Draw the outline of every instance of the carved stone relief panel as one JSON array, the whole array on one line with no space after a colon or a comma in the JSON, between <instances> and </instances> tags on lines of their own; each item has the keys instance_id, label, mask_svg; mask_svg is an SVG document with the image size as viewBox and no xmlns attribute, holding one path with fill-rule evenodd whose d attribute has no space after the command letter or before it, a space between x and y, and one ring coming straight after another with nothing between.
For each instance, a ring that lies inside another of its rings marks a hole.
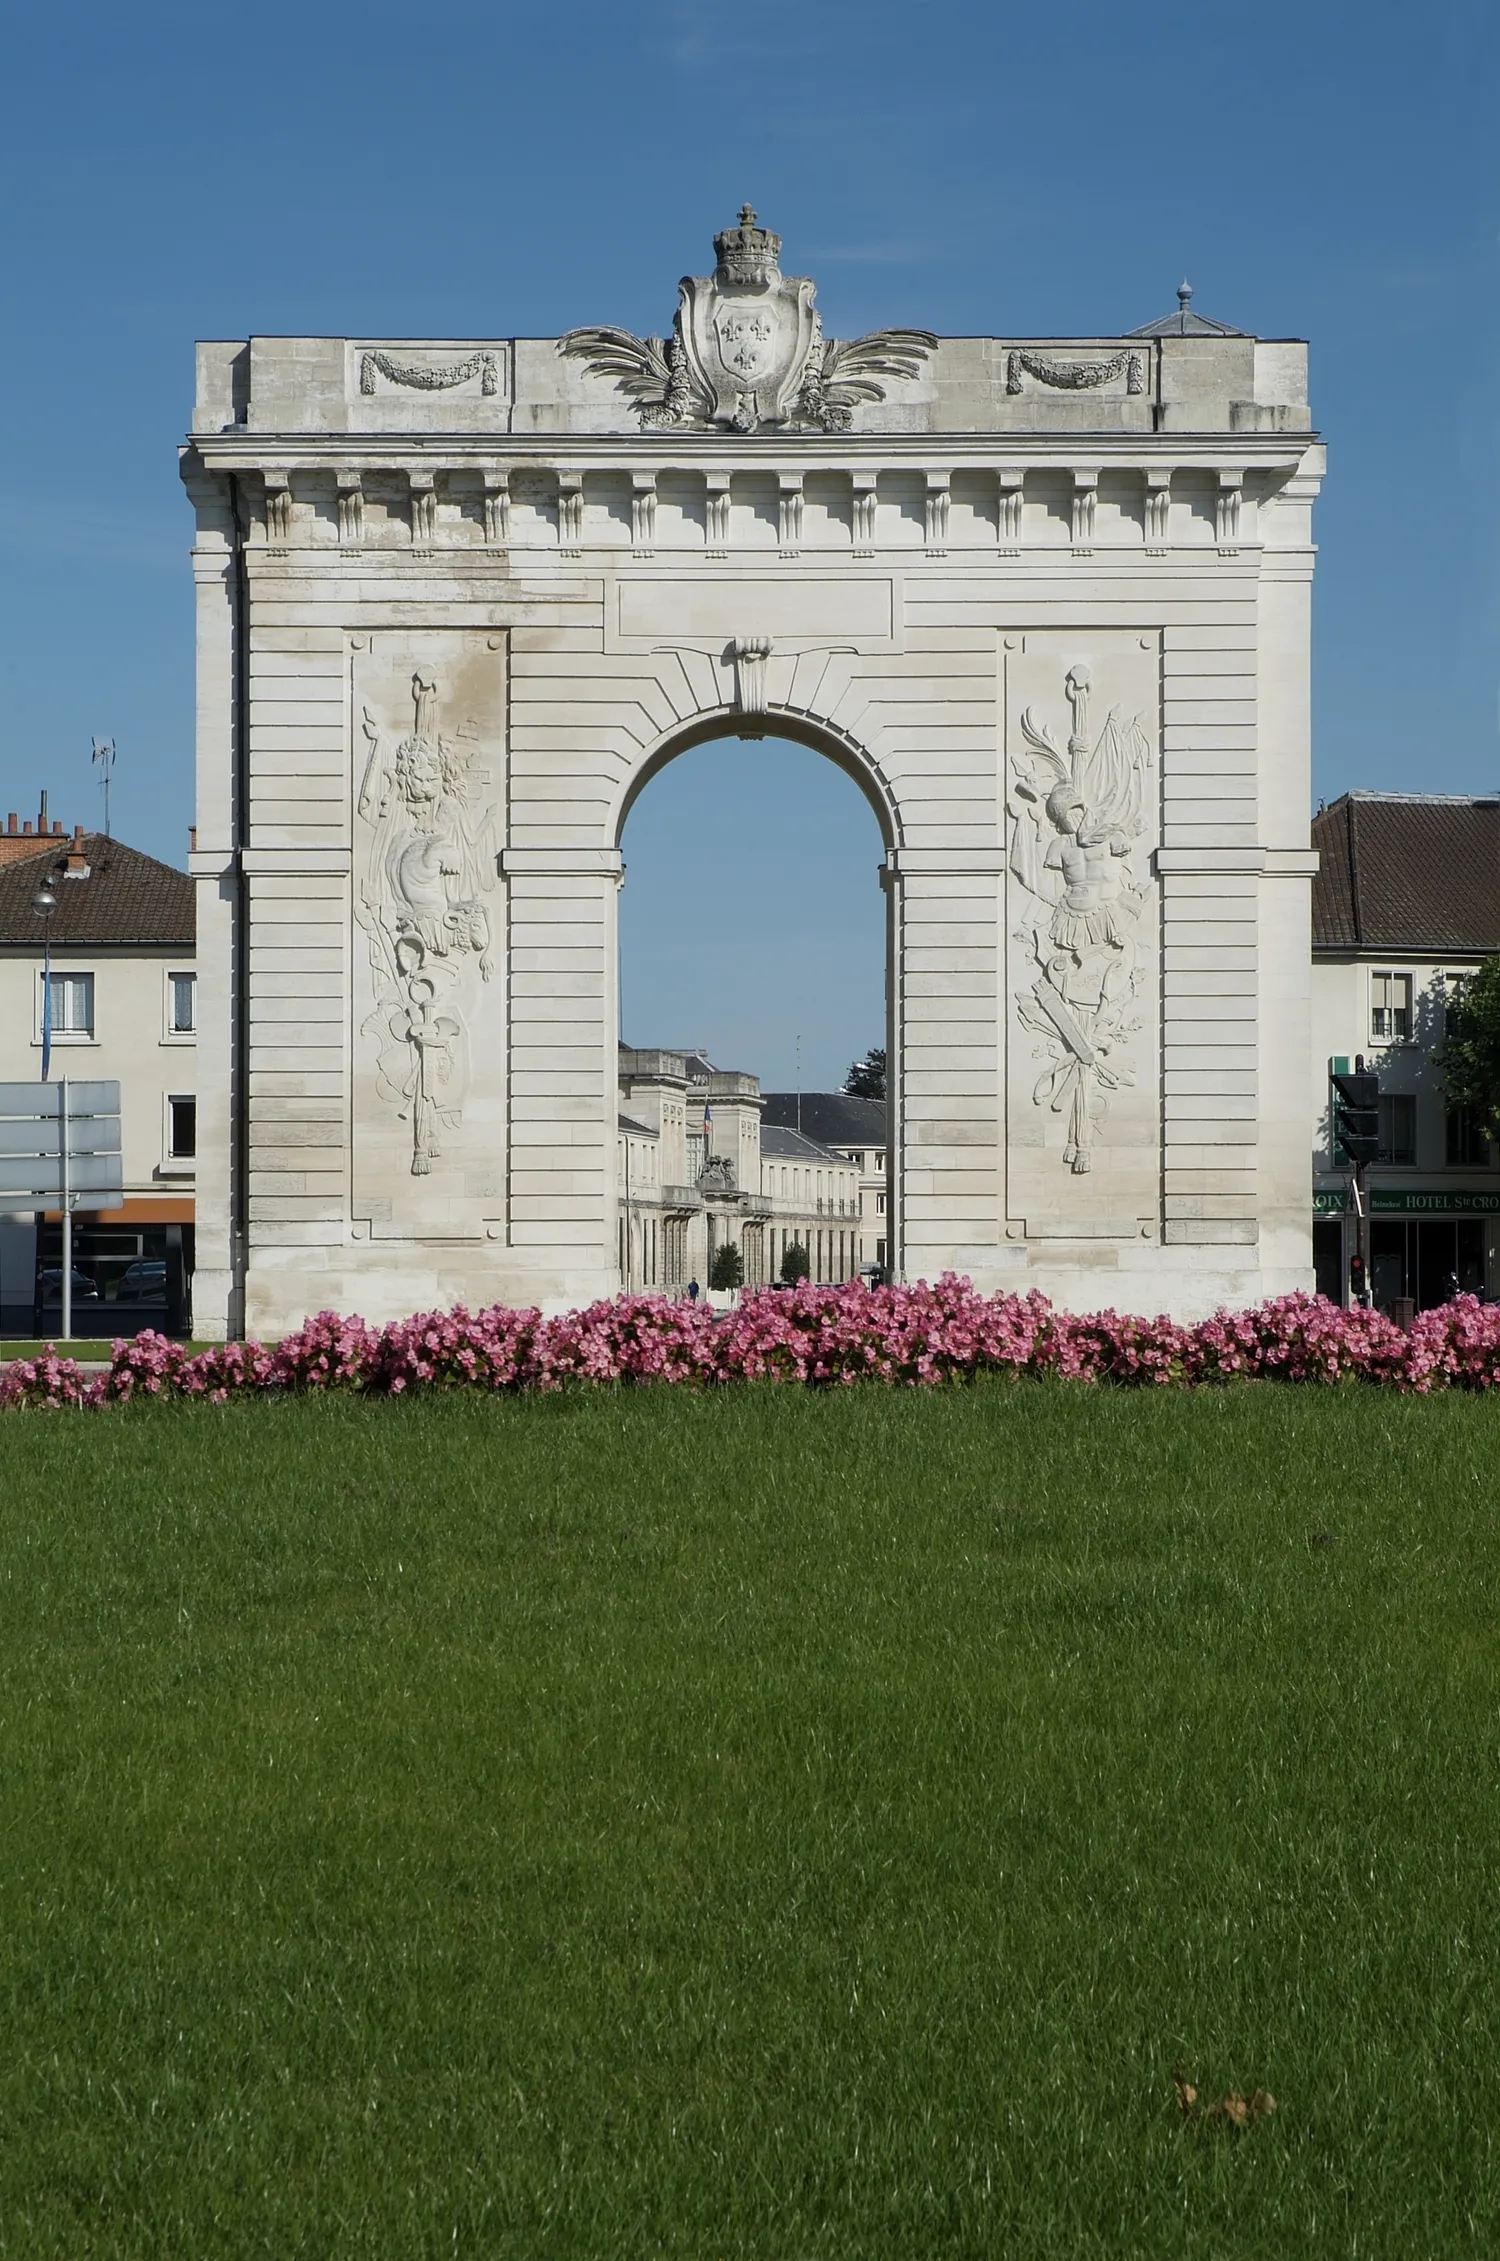
<instances>
[{"instance_id":1,"label":"carved stone relief panel","mask_svg":"<svg viewBox=\"0 0 1500 2261\"><path fill-rule=\"evenodd\" d=\"M1159 840L1160 654L1157 634L1082 631L1041 631L1012 639L1005 656L1006 767L1007 1093L1011 1216L1063 1231L1070 1222L1097 1233L1108 1224L1132 1235L1159 1216L1159 905L1150 857Z\"/></svg>"},{"instance_id":2,"label":"carved stone relief panel","mask_svg":"<svg viewBox=\"0 0 1500 2261\"><path fill-rule=\"evenodd\" d=\"M505 796L506 655L503 637L479 630L377 632L352 650L354 1214L378 1240L470 1240L503 1215L505 1132L504 1016L497 872Z\"/></svg>"},{"instance_id":3,"label":"carved stone relief panel","mask_svg":"<svg viewBox=\"0 0 1500 2261\"><path fill-rule=\"evenodd\" d=\"M504 342L402 343L348 340L344 345L346 414L351 432L439 430L501 432L507 428L512 385L511 351Z\"/></svg>"}]
</instances>

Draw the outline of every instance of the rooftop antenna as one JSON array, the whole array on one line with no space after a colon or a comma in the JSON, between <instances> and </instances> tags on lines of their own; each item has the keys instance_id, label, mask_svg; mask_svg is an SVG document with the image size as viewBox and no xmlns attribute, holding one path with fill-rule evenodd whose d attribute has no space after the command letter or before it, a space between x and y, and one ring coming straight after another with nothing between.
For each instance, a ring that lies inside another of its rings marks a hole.
<instances>
[{"instance_id":1,"label":"rooftop antenna","mask_svg":"<svg viewBox=\"0 0 1500 2261\"><path fill-rule=\"evenodd\" d=\"M111 772L116 758L115 740L95 737L93 741L92 763L102 771L104 803L104 831L106 838L111 838L110 793Z\"/></svg>"},{"instance_id":2,"label":"rooftop antenna","mask_svg":"<svg viewBox=\"0 0 1500 2261\"><path fill-rule=\"evenodd\" d=\"M799 1031L795 1037L796 1057L795 1081L796 1085L796 1128L800 1137L802 1129L802 1102L801 1039Z\"/></svg>"}]
</instances>

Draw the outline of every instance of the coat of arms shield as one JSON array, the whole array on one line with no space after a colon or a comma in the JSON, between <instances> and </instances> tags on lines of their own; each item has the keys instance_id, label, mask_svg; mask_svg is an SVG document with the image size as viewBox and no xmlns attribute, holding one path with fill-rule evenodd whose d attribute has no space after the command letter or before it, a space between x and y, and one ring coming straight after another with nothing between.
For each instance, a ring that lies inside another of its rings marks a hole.
<instances>
[{"instance_id":1,"label":"coat of arms shield","mask_svg":"<svg viewBox=\"0 0 1500 2261\"><path fill-rule=\"evenodd\" d=\"M755 224L755 215L747 205L737 225L714 238L718 262L713 278L685 277L681 285L682 339L692 370L711 400L710 420L743 428L784 421L792 407L817 332L812 280L782 276L778 266L780 238Z\"/></svg>"}]
</instances>

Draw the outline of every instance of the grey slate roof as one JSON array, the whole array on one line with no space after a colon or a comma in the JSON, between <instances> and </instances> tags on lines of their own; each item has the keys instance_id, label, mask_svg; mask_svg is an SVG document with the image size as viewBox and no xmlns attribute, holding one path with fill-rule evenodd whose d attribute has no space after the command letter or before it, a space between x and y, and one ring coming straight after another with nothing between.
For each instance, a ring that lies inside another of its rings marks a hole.
<instances>
[{"instance_id":1,"label":"grey slate roof","mask_svg":"<svg viewBox=\"0 0 1500 2261\"><path fill-rule=\"evenodd\" d=\"M871 1149L886 1145L886 1110L884 1101L856 1098L841 1092L805 1092L800 1095L800 1120L803 1133L829 1146ZM777 1092L764 1094L762 1121L762 1146L767 1125L795 1129L799 1119L799 1096L795 1093Z\"/></svg>"},{"instance_id":2,"label":"grey slate roof","mask_svg":"<svg viewBox=\"0 0 1500 2261\"><path fill-rule=\"evenodd\" d=\"M1313 887L1313 946L1316 951L1386 951L1483 953L1500 949L1500 795L1481 798L1351 792L1319 811L1312 824L1312 843L1322 859Z\"/></svg>"},{"instance_id":3,"label":"grey slate roof","mask_svg":"<svg viewBox=\"0 0 1500 2261\"><path fill-rule=\"evenodd\" d=\"M1190 305L1193 294L1191 286L1184 281L1177 293L1179 303L1176 312L1134 329L1127 334L1137 338L1180 336L1242 337L1249 334L1209 317L1193 312Z\"/></svg>"},{"instance_id":4,"label":"grey slate roof","mask_svg":"<svg viewBox=\"0 0 1500 2261\"><path fill-rule=\"evenodd\" d=\"M155 945L192 951L195 946L195 885L186 874L101 833L84 833L81 844L90 871L87 878L67 878L56 881L57 907L48 924L53 949L76 945ZM45 874L61 866L75 841L59 836L54 851L0 866L0 944L42 949L44 924L31 907Z\"/></svg>"},{"instance_id":5,"label":"grey slate roof","mask_svg":"<svg viewBox=\"0 0 1500 2261\"><path fill-rule=\"evenodd\" d=\"M763 1121L761 1132L761 1152L763 1158L848 1167L847 1160L814 1140L791 1129L773 1125L768 1127Z\"/></svg>"}]
</instances>

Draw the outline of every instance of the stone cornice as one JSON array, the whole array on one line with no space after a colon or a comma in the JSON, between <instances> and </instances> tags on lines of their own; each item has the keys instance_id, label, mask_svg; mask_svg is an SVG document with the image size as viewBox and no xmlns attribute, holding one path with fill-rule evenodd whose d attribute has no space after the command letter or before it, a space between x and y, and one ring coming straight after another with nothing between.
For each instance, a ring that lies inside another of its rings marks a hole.
<instances>
[{"instance_id":1,"label":"stone cornice","mask_svg":"<svg viewBox=\"0 0 1500 2261\"><path fill-rule=\"evenodd\" d=\"M1270 470L1301 474L1317 433L1000 434L964 432L778 436L730 440L710 433L642 434L273 433L234 428L191 436L184 460L184 476L195 458L207 471L224 473L309 471L356 465L373 470L467 471L503 464L554 472L617 468L630 472L689 470L787 472L822 470L982 468L1135 469Z\"/></svg>"}]
</instances>

